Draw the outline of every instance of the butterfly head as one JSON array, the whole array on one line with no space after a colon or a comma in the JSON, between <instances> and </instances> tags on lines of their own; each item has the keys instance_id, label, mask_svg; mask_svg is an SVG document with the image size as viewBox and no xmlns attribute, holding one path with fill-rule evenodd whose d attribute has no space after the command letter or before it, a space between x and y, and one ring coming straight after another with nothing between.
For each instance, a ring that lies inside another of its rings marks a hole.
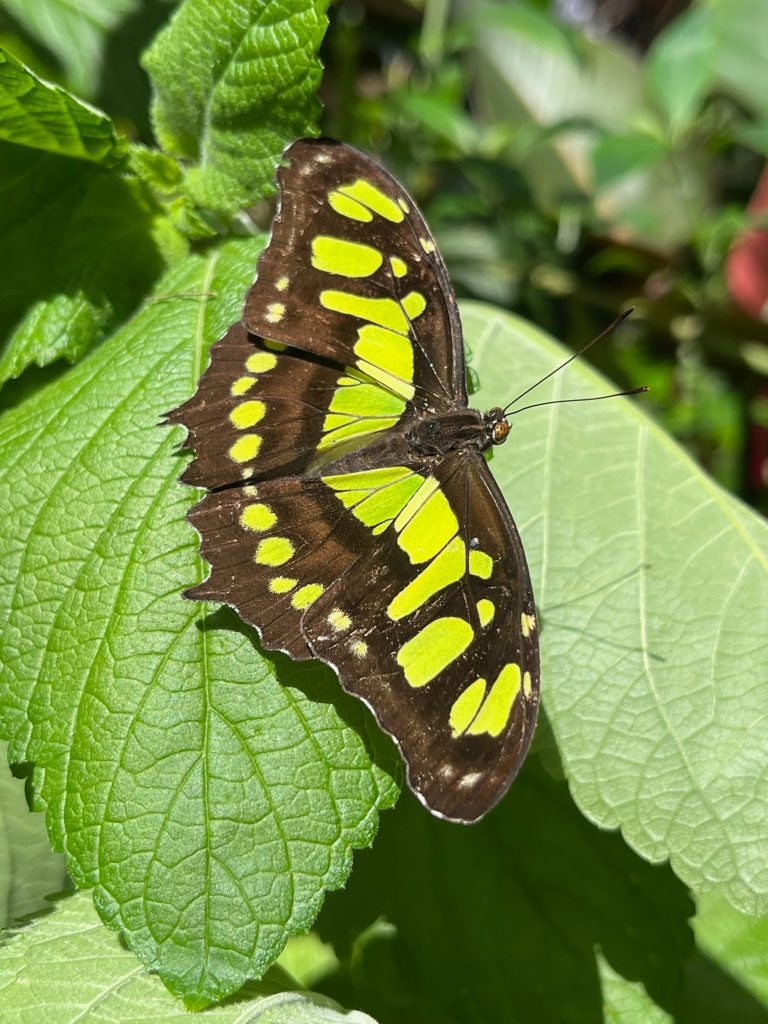
<instances>
[{"instance_id":1,"label":"butterfly head","mask_svg":"<svg viewBox=\"0 0 768 1024\"><path fill-rule=\"evenodd\" d=\"M510 432L510 426L505 416L504 410L499 407L494 407L487 412L484 418L486 431L493 445L498 445L505 442Z\"/></svg>"}]
</instances>

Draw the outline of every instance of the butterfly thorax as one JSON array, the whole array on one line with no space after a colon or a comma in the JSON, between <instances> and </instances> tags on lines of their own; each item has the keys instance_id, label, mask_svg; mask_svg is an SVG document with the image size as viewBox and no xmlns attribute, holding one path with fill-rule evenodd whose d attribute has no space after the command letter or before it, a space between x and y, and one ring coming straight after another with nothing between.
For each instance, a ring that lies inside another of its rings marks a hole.
<instances>
[{"instance_id":1,"label":"butterfly thorax","mask_svg":"<svg viewBox=\"0 0 768 1024\"><path fill-rule=\"evenodd\" d=\"M462 450L481 452L487 450L493 443L493 431L496 420L492 415L496 410L483 414L480 410L458 407L454 410L428 415L416 420L409 430L407 436L410 447L413 452L426 457L446 455Z\"/></svg>"}]
</instances>

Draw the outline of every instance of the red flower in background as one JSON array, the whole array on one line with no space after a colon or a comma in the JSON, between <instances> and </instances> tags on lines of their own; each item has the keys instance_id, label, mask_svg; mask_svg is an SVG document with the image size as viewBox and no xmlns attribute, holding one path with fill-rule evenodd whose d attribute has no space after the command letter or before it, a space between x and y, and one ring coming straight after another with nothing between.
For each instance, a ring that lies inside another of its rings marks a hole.
<instances>
[{"instance_id":1,"label":"red flower in background","mask_svg":"<svg viewBox=\"0 0 768 1024\"><path fill-rule=\"evenodd\" d=\"M768 320L768 229L756 228L747 231L737 240L727 259L726 271L729 290L733 299L748 313L757 319ZM768 163L762 174L748 207L751 213L768 212Z\"/></svg>"},{"instance_id":2,"label":"red flower in background","mask_svg":"<svg viewBox=\"0 0 768 1024\"><path fill-rule=\"evenodd\" d=\"M737 239L727 259L726 274L730 293L735 302L750 315L759 320L768 321L768 228L752 228ZM762 425L750 422L748 439L749 485L756 493L768 486L768 430ZM768 212L768 163L766 165L748 207L750 213ZM758 392L759 397L768 399L768 387L763 386Z\"/></svg>"}]
</instances>

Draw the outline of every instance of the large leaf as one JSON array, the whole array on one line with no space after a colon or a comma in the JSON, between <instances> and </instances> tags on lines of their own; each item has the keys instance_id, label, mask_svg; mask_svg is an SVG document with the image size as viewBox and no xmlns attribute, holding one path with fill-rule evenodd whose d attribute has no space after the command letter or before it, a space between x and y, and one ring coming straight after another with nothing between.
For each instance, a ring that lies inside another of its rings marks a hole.
<instances>
[{"instance_id":1,"label":"large leaf","mask_svg":"<svg viewBox=\"0 0 768 1024\"><path fill-rule=\"evenodd\" d=\"M715 484L647 417L639 403L617 400L577 406L552 406L527 412L516 420L510 443L495 452L492 466L522 530L542 619L542 694L572 792L585 815L606 827L618 827L637 852L654 861L669 857L678 875L699 893L719 886L734 904L751 913L768 912L768 808L763 797L768 780L768 688L766 677L766 608L768 604L768 528L765 521ZM523 322L477 305L466 305L463 316L482 390L472 397L479 406L499 405L550 370L563 355L558 346ZM582 363L558 375L535 393L536 399L604 394L610 386Z\"/></svg>"},{"instance_id":2,"label":"large leaf","mask_svg":"<svg viewBox=\"0 0 768 1024\"><path fill-rule=\"evenodd\" d=\"M476 42L476 73L475 95L480 121L501 126L513 118L516 125L528 127L528 137L539 142L521 154L526 175L536 196L546 205L557 204L564 196L592 192L589 155L595 128L611 131L627 131L644 108L644 86L639 61L627 48L612 40L588 40L557 26L554 18L523 5L505 5L484 0L461 0L460 10L473 29ZM548 133L560 125L564 129L550 139Z\"/></svg>"},{"instance_id":3,"label":"large leaf","mask_svg":"<svg viewBox=\"0 0 768 1024\"><path fill-rule=\"evenodd\" d=\"M135 180L125 180L117 171L7 143L0 143L0 181L3 187L3 201L0 205L0 229L6 249L14 258L5 260L0 281L0 366L0 383L17 376L31 363L42 367L62 357L74 363L135 308L163 267L159 236L174 230Z\"/></svg>"},{"instance_id":4,"label":"large leaf","mask_svg":"<svg viewBox=\"0 0 768 1024\"><path fill-rule=\"evenodd\" d=\"M683 964L694 942L686 920L694 909L686 891L667 866L651 867L631 852L618 835L602 833L580 816L562 782L556 783L536 763L528 764L502 805L475 828L460 829L427 817L414 799L403 800L394 815L387 815L373 851L362 855L346 891L330 896L318 922L318 932L335 946L345 968L322 986L337 998L363 1005L385 1024L406 1020L445 1024L594 1024L604 1019L603 1007L642 1006L646 1021L666 1020L661 1008L674 1011L684 981ZM600 989L608 984L608 1000Z\"/></svg>"},{"instance_id":5,"label":"large leaf","mask_svg":"<svg viewBox=\"0 0 768 1024\"><path fill-rule=\"evenodd\" d=\"M40 909L46 896L63 888L66 882L66 874L63 857L51 851L41 816L30 814L24 795L24 782L11 776L4 764L0 764L0 931L22 916L32 913ZM0 758L6 760L6 743L0 743Z\"/></svg>"},{"instance_id":6,"label":"large leaf","mask_svg":"<svg viewBox=\"0 0 768 1024\"><path fill-rule=\"evenodd\" d=\"M647 59L647 76L656 102L665 113L672 132L690 128L705 96L711 87L713 74L712 57L715 46L711 14L704 7L692 6L688 11L673 20L654 41Z\"/></svg>"},{"instance_id":7,"label":"large leaf","mask_svg":"<svg viewBox=\"0 0 768 1024\"><path fill-rule=\"evenodd\" d=\"M195 534L183 517L195 494L176 479L185 462L174 451L182 433L157 425L162 413L192 393L210 342L237 318L263 239L229 244L222 252L187 260L157 287L164 295L85 361L0 420L0 507L5 523L0 575L4 725L13 760L35 763L37 804L46 807L50 836L67 854L69 871L79 886L92 886L102 918L123 930L128 944L176 993L202 1001L224 997L267 968L292 933L306 929L319 908L325 889L342 885L350 869L352 848L372 841L378 808L392 802L396 789L386 769L393 755L356 701L343 697L330 671L264 656L234 617L181 599L180 590L204 576Z\"/></svg>"},{"instance_id":8,"label":"large leaf","mask_svg":"<svg viewBox=\"0 0 768 1024\"><path fill-rule=\"evenodd\" d=\"M118 140L111 120L107 115L75 98L59 87L43 81L10 54L0 48L0 139L60 154L103 163L117 155Z\"/></svg>"},{"instance_id":9,"label":"large leaf","mask_svg":"<svg viewBox=\"0 0 768 1024\"><path fill-rule=\"evenodd\" d=\"M121 944L116 937L100 927L88 894L79 894L53 904L51 912L18 933L0 952L0 1000L5 1020L69 1024L78 1021L149 1021L165 1024L187 1024L193 1018ZM333 1002L314 993L290 991L290 980L275 968L261 983L249 985L236 1000L208 1011L203 1018L216 1024L376 1024L371 1018L360 1012L345 1013Z\"/></svg>"},{"instance_id":10,"label":"large leaf","mask_svg":"<svg viewBox=\"0 0 768 1024\"><path fill-rule=\"evenodd\" d=\"M215 0L186 0L146 53L142 62L154 81L153 119L160 144L171 154L197 161L188 173L188 193L203 206L232 212L274 191L274 169L283 148L297 136L315 134L320 107L314 94L321 78L321 65L316 55L326 29L328 0L285 0L281 4L265 5L263 0L248 0L235 4L223 4Z\"/></svg>"}]
</instances>

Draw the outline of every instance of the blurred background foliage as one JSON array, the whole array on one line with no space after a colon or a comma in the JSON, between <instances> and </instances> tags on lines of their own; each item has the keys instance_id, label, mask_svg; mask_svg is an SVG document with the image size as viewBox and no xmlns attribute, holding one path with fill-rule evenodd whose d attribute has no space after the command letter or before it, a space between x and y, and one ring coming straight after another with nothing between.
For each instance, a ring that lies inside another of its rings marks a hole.
<instances>
[{"instance_id":1,"label":"blurred background foliage","mask_svg":"<svg viewBox=\"0 0 768 1024\"><path fill-rule=\"evenodd\" d=\"M459 293L513 309L578 349L630 304L637 312L610 340L592 349L588 357L623 387L651 386L647 401L660 420L719 481L766 513L768 509L768 143L768 2L762 0L392 0L341 0L330 9L331 25L324 44L324 131L376 154L412 191L437 237ZM129 136L151 144L148 83L138 64L139 55L174 6L165 0L86 0L72 7L53 0L0 0L0 42L35 70L105 108ZM509 399L530 382L517 380L512 354L509 369ZM265 207L253 213L266 226L271 212Z\"/></svg>"},{"instance_id":2,"label":"blurred background foliage","mask_svg":"<svg viewBox=\"0 0 768 1024\"><path fill-rule=\"evenodd\" d=\"M682 0L573 0L510 2L428 0L423 10L401 3L363 5L360 0L342 0L326 40L326 130L380 154L413 191L438 238L459 293L513 308L577 349L602 330L621 309L634 304L638 311L610 341L594 348L588 357L622 386L650 385L648 399L662 422L718 480L765 510L768 348L768 254L761 245L759 197L753 200L768 152L768 5L763 0L687 3ZM521 387L510 362L510 398Z\"/></svg>"}]
</instances>

